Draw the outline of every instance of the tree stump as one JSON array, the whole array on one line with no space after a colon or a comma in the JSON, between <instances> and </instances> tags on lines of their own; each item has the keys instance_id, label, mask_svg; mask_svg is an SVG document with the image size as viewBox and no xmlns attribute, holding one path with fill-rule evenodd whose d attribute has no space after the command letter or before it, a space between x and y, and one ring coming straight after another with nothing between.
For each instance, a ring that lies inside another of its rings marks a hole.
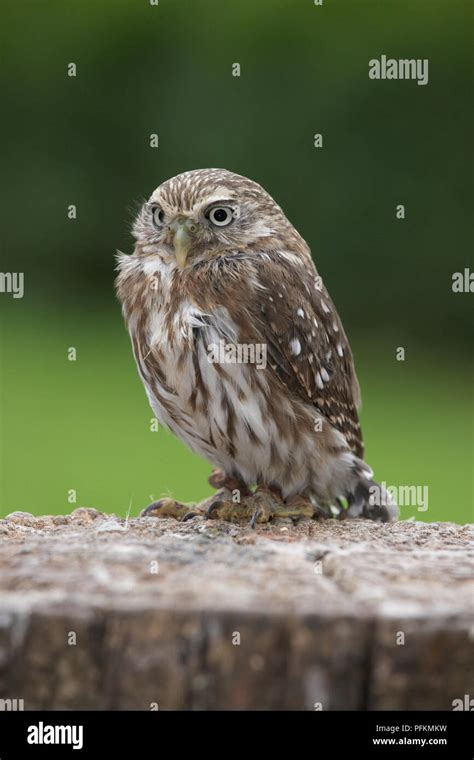
<instances>
[{"instance_id":1,"label":"tree stump","mask_svg":"<svg viewBox=\"0 0 474 760\"><path fill-rule=\"evenodd\" d=\"M452 709L468 695L474 696L474 527L443 523L402 522L380 525L365 521L305 521L296 526L287 522L250 527L208 520L199 516L185 523L151 517L125 520L82 507L68 516L39 517L17 512L0 521L0 710L20 704L26 709L260 709L325 710Z\"/></svg>"}]
</instances>

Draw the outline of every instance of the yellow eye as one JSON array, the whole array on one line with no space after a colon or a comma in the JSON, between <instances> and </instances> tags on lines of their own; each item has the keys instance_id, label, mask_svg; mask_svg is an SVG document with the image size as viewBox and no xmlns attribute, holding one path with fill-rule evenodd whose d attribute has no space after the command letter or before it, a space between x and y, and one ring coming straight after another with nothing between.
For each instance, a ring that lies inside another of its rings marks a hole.
<instances>
[{"instance_id":1,"label":"yellow eye","mask_svg":"<svg viewBox=\"0 0 474 760\"><path fill-rule=\"evenodd\" d=\"M223 206L224 207L216 207L212 208L208 215L209 220L216 226L226 226L230 224L234 217L233 210L232 208Z\"/></svg>"}]
</instances>

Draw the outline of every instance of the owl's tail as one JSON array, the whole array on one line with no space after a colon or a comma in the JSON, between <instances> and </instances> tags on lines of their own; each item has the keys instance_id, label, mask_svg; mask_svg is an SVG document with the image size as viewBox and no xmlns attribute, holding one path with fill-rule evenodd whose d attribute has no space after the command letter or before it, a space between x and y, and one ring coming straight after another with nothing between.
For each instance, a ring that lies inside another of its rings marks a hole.
<instances>
[{"instance_id":1,"label":"owl's tail","mask_svg":"<svg viewBox=\"0 0 474 760\"><path fill-rule=\"evenodd\" d=\"M396 503L385 487L373 480L365 468L359 475L352 490L348 495L348 505L347 516L351 518L359 517L363 517L380 522L395 522L399 517L399 509Z\"/></svg>"}]
</instances>

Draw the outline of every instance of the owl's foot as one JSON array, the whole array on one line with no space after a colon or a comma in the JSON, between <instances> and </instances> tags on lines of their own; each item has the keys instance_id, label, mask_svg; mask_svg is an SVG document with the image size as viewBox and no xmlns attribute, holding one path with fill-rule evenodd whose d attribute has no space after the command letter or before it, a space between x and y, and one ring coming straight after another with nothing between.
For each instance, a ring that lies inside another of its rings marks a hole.
<instances>
[{"instance_id":1,"label":"owl's foot","mask_svg":"<svg viewBox=\"0 0 474 760\"><path fill-rule=\"evenodd\" d=\"M302 496L296 495L286 500L275 498L277 494L274 489L267 491L263 489L259 489L256 495L260 496L252 521L252 525L259 523L265 523L277 519L290 519L295 523L304 518L312 519L315 515L315 509L310 500Z\"/></svg>"},{"instance_id":2,"label":"owl's foot","mask_svg":"<svg viewBox=\"0 0 474 760\"><path fill-rule=\"evenodd\" d=\"M142 511L140 516L149 516L161 518L173 518L180 521L185 521L199 515L214 520L222 520L235 523L250 523L251 527L279 519L291 519L294 523L304 518L331 517L308 499L299 495L284 500L279 489L260 487L253 493L246 488L247 494L240 499L241 493L240 489L230 489L226 487L221 489L217 494L196 505L182 503L170 498L164 498L151 504ZM239 491L239 501L235 500L235 490Z\"/></svg>"},{"instance_id":3,"label":"owl's foot","mask_svg":"<svg viewBox=\"0 0 474 760\"><path fill-rule=\"evenodd\" d=\"M197 509L195 509L193 505L182 503L170 498L164 498L150 504L140 513L140 517L145 517L149 516L163 518L171 517L181 521L189 519L199 513Z\"/></svg>"},{"instance_id":4,"label":"owl's foot","mask_svg":"<svg viewBox=\"0 0 474 760\"><path fill-rule=\"evenodd\" d=\"M206 516L210 519L219 519L234 522L249 522L253 528L256 524L266 523L272 520L280 518L287 518L297 521L303 518L311 518L317 516L317 511L309 500L301 496L296 496L284 501L277 489L258 488L256 492L238 503L225 499L218 499L212 502L207 511Z\"/></svg>"}]
</instances>

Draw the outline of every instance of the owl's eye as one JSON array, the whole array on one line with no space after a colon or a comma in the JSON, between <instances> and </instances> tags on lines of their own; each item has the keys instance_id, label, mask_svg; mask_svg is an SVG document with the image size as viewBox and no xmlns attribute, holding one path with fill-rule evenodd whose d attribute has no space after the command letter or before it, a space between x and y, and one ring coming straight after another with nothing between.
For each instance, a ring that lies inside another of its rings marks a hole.
<instances>
[{"instance_id":1,"label":"owl's eye","mask_svg":"<svg viewBox=\"0 0 474 760\"><path fill-rule=\"evenodd\" d=\"M159 207L153 207L152 212L153 222L155 226L160 227L164 224L165 214L163 210Z\"/></svg>"},{"instance_id":2,"label":"owl's eye","mask_svg":"<svg viewBox=\"0 0 474 760\"><path fill-rule=\"evenodd\" d=\"M234 213L232 208L224 206L221 207L217 206L210 210L208 217L213 224L217 226L226 226L230 224L234 217Z\"/></svg>"}]
</instances>

